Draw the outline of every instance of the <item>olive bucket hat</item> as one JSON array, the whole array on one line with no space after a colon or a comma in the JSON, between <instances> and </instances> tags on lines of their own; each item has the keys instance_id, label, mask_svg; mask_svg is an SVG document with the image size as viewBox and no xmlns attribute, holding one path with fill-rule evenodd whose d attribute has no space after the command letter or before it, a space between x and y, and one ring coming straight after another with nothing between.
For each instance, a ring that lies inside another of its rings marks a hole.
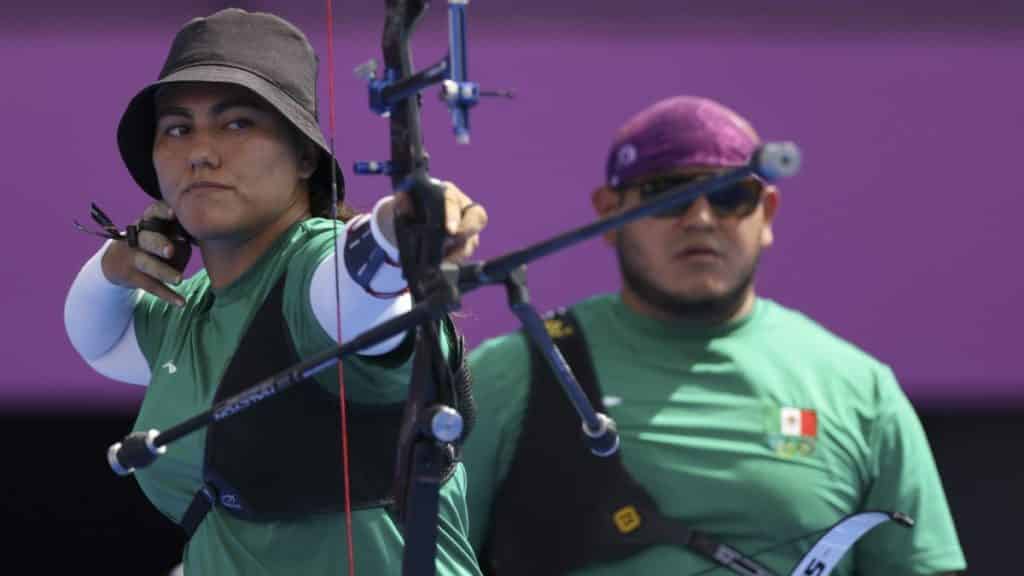
<instances>
[{"instance_id":1,"label":"olive bucket hat","mask_svg":"<svg viewBox=\"0 0 1024 576\"><path fill-rule=\"evenodd\" d=\"M228 83L244 87L262 98L319 148L320 156L316 169L310 180L311 195L330 194L332 165L337 175L339 201L344 198L344 183L341 171L331 154L318 122L317 94L316 90L318 59L306 36L296 26L274 15L231 8L191 20L176 35L157 81L143 88L130 102L119 123L117 137L122 159L138 185L150 196L160 199L161 195L152 159L154 135L156 124L154 98L159 88L175 83L196 82Z\"/></svg>"}]
</instances>

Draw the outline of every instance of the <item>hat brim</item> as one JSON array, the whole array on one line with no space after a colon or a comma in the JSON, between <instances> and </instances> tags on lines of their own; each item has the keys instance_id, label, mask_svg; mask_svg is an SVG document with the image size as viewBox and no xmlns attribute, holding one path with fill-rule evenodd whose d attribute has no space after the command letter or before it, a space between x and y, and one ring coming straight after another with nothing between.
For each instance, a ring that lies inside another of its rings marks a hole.
<instances>
[{"instance_id":1,"label":"hat brim","mask_svg":"<svg viewBox=\"0 0 1024 576\"><path fill-rule=\"evenodd\" d=\"M238 67L211 65L200 65L179 70L142 89L130 102L119 123L117 134L118 145L123 161L137 184L148 194L157 199L162 198L152 159L154 136L156 125L154 95L160 87L176 83L201 82L234 84L248 89L270 104L303 134L315 143L321 154L316 169L310 180L321 190L329 191L331 187L331 176L330 165L334 168L337 180L339 202L344 198L344 179L341 169L332 155L315 117L307 112L301 105L280 88L256 73Z\"/></svg>"}]
</instances>

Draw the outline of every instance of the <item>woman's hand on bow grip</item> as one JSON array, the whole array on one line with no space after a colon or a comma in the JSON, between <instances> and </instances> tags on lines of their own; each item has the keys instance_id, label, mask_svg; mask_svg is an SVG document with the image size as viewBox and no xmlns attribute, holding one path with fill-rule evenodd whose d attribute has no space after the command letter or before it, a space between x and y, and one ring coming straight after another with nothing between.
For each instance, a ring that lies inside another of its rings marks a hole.
<instances>
[{"instance_id":1,"label":"woman's hand on bow grip","mask_svg":"<svg viewBox=\"0 0 1024 576\"><path fill-rule=\"evenodd\" d=\"M445 181L437 181L444 189L445 215L445 226L448 237L445 242L445 261L453 263L461 263L472 255L479 245L481 232L487 225L488 215L484 207L476 203L451 182ZM393 223L394 214L402 214L412 209L410 201L405 193L397 193L389 205L385 205L379 215L381 231L393 245L397 245Z\"/></svg>"},{"instance_id":2,"label":"woman's hand on bow grip","mask_svg":"<svg viewBox=\"0 0 1024 576\"><path fill-rule=\"evenodd\" d=\"M488 220L488 214L483 206L475 202L465 194L452 182L444 181L445 191L445 203L446 227L449 237L446 242L445 260L452 263L460 263L468 259L478 247L480 242L480 234L487 224Z\"/></svg>"},{"instance_id":3,"label":"woman's hand on bow grip","mask_svg":"<svg viewBox=\"0 0 1024 576\"><path fill-rule=\"evenodd\" d=\"M139 288L173 305L180 306L184 304L184 299L166 284L180 284L183 274L167 262L174 254L176 248L170 239L163 235L149 230L138 230L138 247L131 247L127 241L112 241L101 259L103 273L108 280L115 284L132 288ZM160 201L147 206L142 216L142 220L155 219L173 221L174 216L169 206Z\"/></svg>"}]
</instances>

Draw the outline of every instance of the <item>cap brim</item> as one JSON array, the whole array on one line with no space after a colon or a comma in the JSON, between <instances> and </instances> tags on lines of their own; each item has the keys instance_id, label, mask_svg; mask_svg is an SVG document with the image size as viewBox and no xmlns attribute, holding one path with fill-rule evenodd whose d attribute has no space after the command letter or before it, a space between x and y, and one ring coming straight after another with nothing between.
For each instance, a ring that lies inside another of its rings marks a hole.
<instances>
[{"instance_id":1,"label":"cap brim","mask_svg":"<svg viewBox=\"0 0 1024 576\"><path fill-rule=\"evenodd\" d=\"M320 158L311 180L327 191L331 186L331 174L329 166L333 165L337 179L339 201L344 198L344 181L342 171L331 153L315 117L277 86L264 78L248 70L228 66L202 65L179 70L144 88L131 100L119 123L117 135L118 145L123 161L136 182L147 194L158 199L162 198L152 161L153 143L156 124L154 98L157 89L168 84L192 82L228 83L246 88L265 100L306 136L315 143L320 151Z\"/></svg>"}]
</instances>

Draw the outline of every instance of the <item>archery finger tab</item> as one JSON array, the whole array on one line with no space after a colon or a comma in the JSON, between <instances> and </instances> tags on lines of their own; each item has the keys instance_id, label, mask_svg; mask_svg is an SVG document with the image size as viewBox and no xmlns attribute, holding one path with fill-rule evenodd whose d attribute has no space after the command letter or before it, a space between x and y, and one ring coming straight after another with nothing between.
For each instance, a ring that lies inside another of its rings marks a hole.
<instances>
[{"instance_id":1,"label":"archery finger tab","mask_svg":"<svg viewBox=\"0 0 1024 576\"><path fill-rule=\"evenodd\" d=\"M139 248L149 253L162 258L167 259L171 257L173 253L173 246L169 239L159 233L147 230L140 230L137 235L137 242Z\"/></svg>"},{"instance_id":2,"label":"archery finger tab","mask_svg":"<svg viewBox=\"0 0 1024 576\"><path fill-rule=\"evenodd\" d=\"M138 237L139 229L137 224L127 225L124 234L124 238L128 245L129 246L134 249L138 249L139 245Z\"/></svg>"}]
</instances>

